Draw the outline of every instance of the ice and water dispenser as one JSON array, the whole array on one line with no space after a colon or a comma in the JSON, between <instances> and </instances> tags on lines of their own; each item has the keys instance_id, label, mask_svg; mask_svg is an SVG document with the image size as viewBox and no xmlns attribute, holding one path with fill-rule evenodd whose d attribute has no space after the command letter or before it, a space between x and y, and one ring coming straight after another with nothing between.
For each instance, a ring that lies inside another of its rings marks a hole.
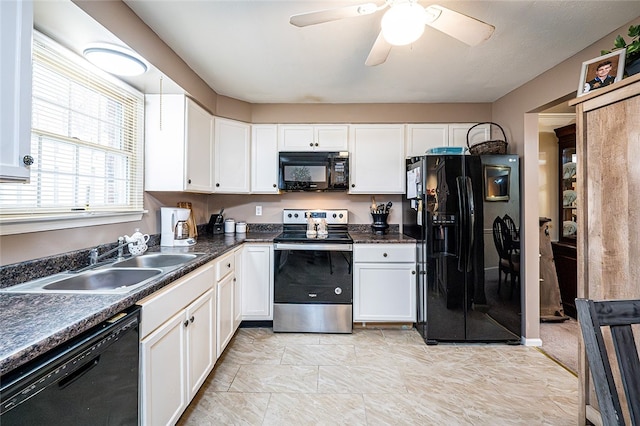
<instances>
[{"instance_id":1,"label":"ice and water dispenser","mask_svg":"<svg viewBox=\"0 0 640 426\"><path fill-rule=\"evenodd\" d=\"M430 214L429 217L430 221L431 243L431 249L433 256L437 257L442 255L447 256L448 255L455 256L457 251L457 236L456 232L457 226L457 220L456 215L448 214Z\"/></svg>"}]
</instances>

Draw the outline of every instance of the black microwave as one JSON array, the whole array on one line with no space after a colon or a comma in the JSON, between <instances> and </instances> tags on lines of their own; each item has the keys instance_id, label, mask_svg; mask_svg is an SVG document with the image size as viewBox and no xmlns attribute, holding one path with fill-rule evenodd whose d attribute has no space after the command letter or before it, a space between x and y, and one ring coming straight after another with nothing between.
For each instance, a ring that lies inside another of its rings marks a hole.
<instances>
[{"instance_id":1,"label":"black microwave","mask_svg":"<svg viewBox=\"0 0 640 426\"><path fill-rule=\"evenodd\" d=\"M283 191L344 191L348 189L349 165L348 152L279 152L279 189Z\"/></svg>"}]
</instances>

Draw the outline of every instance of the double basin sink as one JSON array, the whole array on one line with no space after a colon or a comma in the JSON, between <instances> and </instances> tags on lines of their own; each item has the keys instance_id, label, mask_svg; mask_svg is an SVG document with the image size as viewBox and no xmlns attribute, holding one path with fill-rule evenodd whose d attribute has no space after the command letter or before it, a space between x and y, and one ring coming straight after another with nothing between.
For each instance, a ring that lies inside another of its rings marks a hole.
<instances>
[{"instance_id":1,"label":"double basin sink","mask_svg":"<svg viewBox=\"0 0 640 426\"><path fill-rule=\"evenodd\" d=\"M19 293L83 293L112 294L126 293L144 285L153 279L178 268L203 255L203 253L150 253L133 257L81 272L64 272L0 290L4 292Z\"/></svg>"}]
</instances>

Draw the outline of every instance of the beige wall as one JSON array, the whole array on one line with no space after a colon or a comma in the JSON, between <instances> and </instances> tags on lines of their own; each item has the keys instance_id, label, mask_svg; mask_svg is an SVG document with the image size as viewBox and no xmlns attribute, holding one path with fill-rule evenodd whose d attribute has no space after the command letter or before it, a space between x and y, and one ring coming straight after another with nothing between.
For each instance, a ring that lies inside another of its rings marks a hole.
<instances>
[{"instance_id":1,"label":"beige wall","mask_svg":"<svg viewBox=\"0 0 640 426\"><path fill-rule=\"evenodd\" d=\"M523 241L523 280L525 288L523 299L525 303L523 310L526 319L524 334L533 341L539 337L539 267L538 256L539 252L538 227L539 208L538 191L539 180L537 163L538 155L538 126L537 113L561 98L572 97L577 90L582 62L598 57L602 49L609 49L617 34L626 34L630 24L640 24L640 17L635 19L612 32L597 42L496 101L493 105L492 116L494 121L502 124L510 140L512 148L523 157L522 173L523 177L522 217L525 230Z\"/></svg>"},{"instance_id":2,"label":"beige wall","mask_svg":"<svg viewBox=\"0 0 640 426\"><path fill-rule=\"evenodd\" d=\"M469 122L491 121L491 104L483 103L459 103L455 104L253 104L252 109L252 123L277 123L281 122L294 123L427 123Z\"/></svg>"}]
</instances>

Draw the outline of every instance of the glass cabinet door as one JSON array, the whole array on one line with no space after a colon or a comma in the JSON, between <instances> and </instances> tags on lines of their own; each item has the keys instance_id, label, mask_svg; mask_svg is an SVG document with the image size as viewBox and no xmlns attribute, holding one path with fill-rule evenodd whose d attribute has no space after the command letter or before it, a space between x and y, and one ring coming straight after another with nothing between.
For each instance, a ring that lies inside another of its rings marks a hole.
<instances>
[{"instance_id":1,"label":"glass cabinet door","mask_svg":"<svg viewBox=\"0 0 640 426\"><path fill-rule=\"evenodd\" d=\"M576 167L577 159L575 141L575 123L555 130L559 140L559 181L560 185L559 192L559 219L561 228L559 234L559 241L575 245L578 231L577 226L577 202L578 192L576 176Z\"/></svg>"}]
</instances>

